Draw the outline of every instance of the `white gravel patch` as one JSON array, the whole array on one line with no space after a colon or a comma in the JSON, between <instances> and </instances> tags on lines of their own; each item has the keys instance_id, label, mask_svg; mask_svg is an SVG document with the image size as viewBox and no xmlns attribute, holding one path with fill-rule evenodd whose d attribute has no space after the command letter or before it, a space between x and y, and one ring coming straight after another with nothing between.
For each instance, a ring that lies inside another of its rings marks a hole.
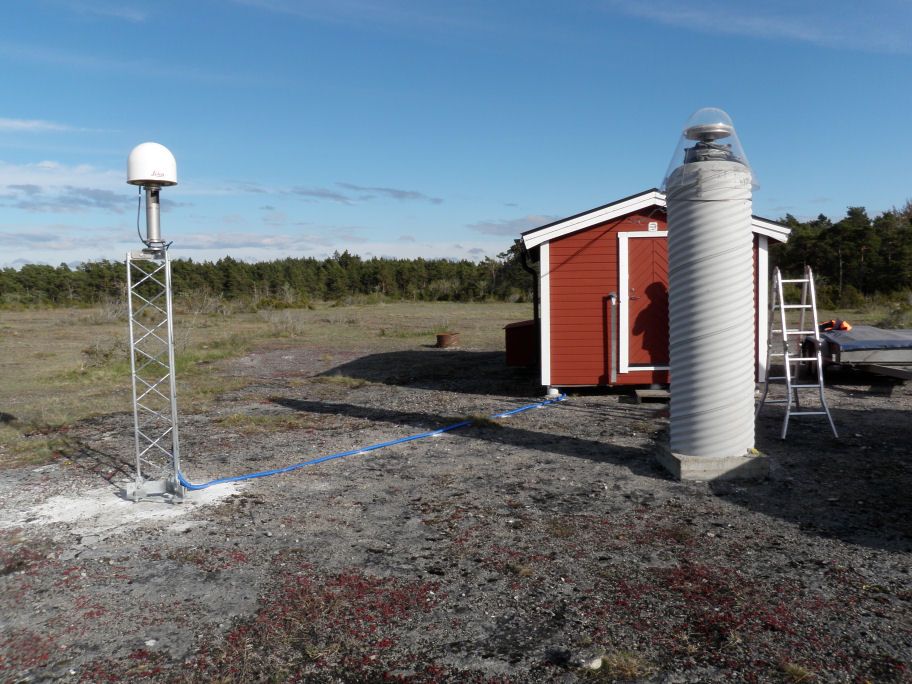
<instances>
[{"instance_id":1,"label":"white gravel patch","mask_svg":"<svg viewBox=\"0 0 912 684\"><path fill-rule=\"evenodd\" d=\"M240 491L241 487L238 483L226 483L197 491L189 492L182 503L173 503L166 501L143 501L135 502L121 498L111 486L104 486L76 495L60 495L51 497L42 503L19 511L4 511L0 518L0 529L31 526L66 525L71 533L77 535L94 535L122 531L136 527L148 521L170 520L183 516L199 508L219 501Z\"/></svg>"}]
</instances>

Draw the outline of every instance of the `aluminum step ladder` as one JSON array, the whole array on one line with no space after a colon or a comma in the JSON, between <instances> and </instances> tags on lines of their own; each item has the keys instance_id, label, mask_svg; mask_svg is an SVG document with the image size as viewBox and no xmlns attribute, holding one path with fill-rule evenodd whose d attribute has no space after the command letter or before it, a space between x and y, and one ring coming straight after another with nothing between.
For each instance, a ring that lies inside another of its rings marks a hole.
<instances>
[{"instance_id":1,"label":"aluminum step ladder","mask_svg":"<svg viewBox=\"0 0 912 684\"><path fill-rule=\"evenodd\" d=\"M775 269L771 290L766 374L761 395L755 415L759 414L765 404L785 404L786 409L780 437L785 440L791 417L826 416L834 436L839 437L824 396L824 384L820 334L818 329L816 297L812 269L806 265L803 279L783 279L779 268ZM816 390L819 396L819 407L802 408L798 392L802 391ZM800 286L800 303L787 303L784 294L786 285ZM770 383L785 385L785 397L780 399L768 399ZM774 362L781 363L784 375L770 375ZM815 373L817 382L810 381ZM801 371L804 367L805 371L803 379Z\"/></svg>"}]
</instances>

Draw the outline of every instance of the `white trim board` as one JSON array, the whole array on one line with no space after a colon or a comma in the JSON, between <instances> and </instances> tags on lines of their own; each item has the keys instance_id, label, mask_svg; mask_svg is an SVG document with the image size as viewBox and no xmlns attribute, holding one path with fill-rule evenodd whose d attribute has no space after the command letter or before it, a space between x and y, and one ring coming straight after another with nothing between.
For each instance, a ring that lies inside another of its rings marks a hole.
<instances>
[{"instance_id":1,"label":"white trim board","mask_svg":"<svg viewBox=\"0 0 912 684\"><path fill-rule=\"evenodd\" d=\"M665 194L654 190L646 192L615 203L592 210L524 233L521 238L526 248L531 249L554 239L651 207L667 208ZM751 221L752 232L780 242L786 242L792 229L759 216L752 216Z\"/></svg>"},{"instance_id":2,"label":"white trim board","mask_svg":"<svg viewBox=\"0 0 912 684\"><path fill-rule=\"evenodd\" d=\"M633 232L618 232L618 272L619 280L618 287L619 305L618 328L618 373L627 373L635 371L645 371L668 370L670 366L631 366L629 362L629 336L630 332L628 303L629 281L629 251L628 240L634 238L667 238L668 231L637 231Z\"/></svg>"},{"instance_id":3,"label":"white trim board","mask_svg":"<svg viewBox=\"0 0 912 684\"><path fill-rule=\"evenodd\" d=\"M752 232L756 234L770 238L778 242L787 242L791 232L790 228L757 216L752 216L751 221Z\"/></svg>"},{"instance_id":4,"label":"white trim board","mask_svg":"<svg viewBox=\"0 0 912 684\"><path fill-rule=\"evenodd\" d=\"M768 240L766 236L760 235L758 239L757 284L757 328L756 332L757 346L757 374L758 382L765 382L767 370L766 366L768 346L769 322L769 281Z\"/></svg>"},{"instance_id":5,"label":"white trim board","mask_svg":"<svg viewBox=\"0 0 912 684\"><path fill-rule=\"evenodd\" d=\"M653 206L665 207L665 196L655 191L650 191L617 203L575 216L526 234L522 239L528 250L553 239Z\"/></svg>"},{"instance_id":6,"label":"white trim board","mask_svg":"<svg viewBox=\"0 0 912 684\"><path fill-rule=\"evenodd\" d=\"M540 306L540 337L541 369L541 384L546 387L551 385L551 333L550 268L550 256L549 243L545 242L540 248L540 286L539 290Z\"/></svg>"}]
</instances>

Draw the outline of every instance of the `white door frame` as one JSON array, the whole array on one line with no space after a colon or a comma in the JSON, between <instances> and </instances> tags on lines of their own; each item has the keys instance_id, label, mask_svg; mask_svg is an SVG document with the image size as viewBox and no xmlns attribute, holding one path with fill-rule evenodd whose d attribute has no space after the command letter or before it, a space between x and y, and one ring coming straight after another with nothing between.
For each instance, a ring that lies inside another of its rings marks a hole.
<instances>
[{"instance_id":1,"label":"white door frame","mask_svg":"<svg viewBox=\"0 0 912 684\"><path fill-rule=\"evenodd\" d=\"M632 371L648 371L669 370L669 365L653 366L631 366L629 362L629 341L630 327L628 303L629 279L629 259L628 240L636 238L667 238L668 231L633 231L631 232L618 232L619 312L619 320L617 334L619 351L618 356L618 373L628 373Z\"/></svg>"}]
</instances>

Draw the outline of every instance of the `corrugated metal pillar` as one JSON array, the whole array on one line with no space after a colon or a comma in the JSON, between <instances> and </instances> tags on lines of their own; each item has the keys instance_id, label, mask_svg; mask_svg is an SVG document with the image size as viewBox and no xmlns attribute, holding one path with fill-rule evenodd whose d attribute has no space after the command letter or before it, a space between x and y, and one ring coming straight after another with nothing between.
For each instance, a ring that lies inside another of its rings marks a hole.
<instances>
[{"instance_id":1,"label":"corrugated metal pillar","mask_svg":"<svg viewBox=\"0 0 912 684\"><path fill-rule=\"evenodd\" d=\"M752 214L752 174L729 119L721 110L699 110L684 131L681 160L676 153L665 181L668 217L669 279L669 338L671 389L669 453L659 454L663 463L680 479L714 479L720 477L755 477L766 475L766 460L757 456L754 448L754 298ZM686 141L696 142L687 148Z\"/></svg>"}]
</instances>

